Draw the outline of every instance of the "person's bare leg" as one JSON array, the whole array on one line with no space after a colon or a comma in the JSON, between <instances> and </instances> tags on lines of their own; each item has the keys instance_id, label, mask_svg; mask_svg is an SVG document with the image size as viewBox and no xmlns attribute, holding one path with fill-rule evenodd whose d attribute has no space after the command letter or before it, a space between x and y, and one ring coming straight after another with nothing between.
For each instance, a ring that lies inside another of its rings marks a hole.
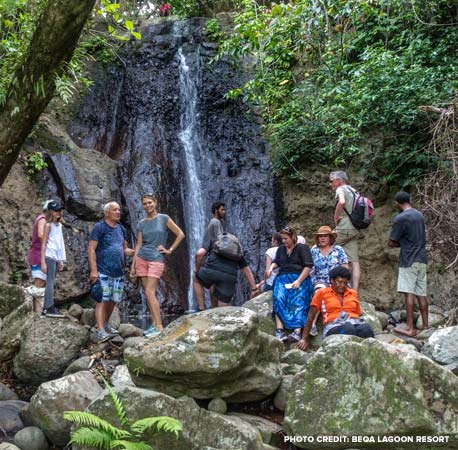
<instances>
[{"instance_id":1,"label":"person's bare leg","mask_svg":"<svg viewBox=\"0 0 458 450\"><path fill-rule=\"evenodd\" d=\"M275 315L275 324L277 329L284 329L284 327L278 315Z\"/></svg>"},{"instance_id":2,"label":"person's bare leg","mask_svg":"<svg viewBox=\"0 0 458 450\"><path fill-rule=\"evenodd\" d=\"M217 298L215 297L214 290L214 286L212 286L209 291L210 295L211 305L212 308L215 308L219 306L219 302Z\"/></svg>"},{"instance_id":3,"label":"person's bare leg","mask_svg":"<svg viewBox=\"0 0 458 450\"><path fill-rule=\"evenodd\" d=\"M394 328L395 332L409 336L416 336L416 331L414 325L414 312L415 298L414 294L407 293L405 294L406 314L406 322L407 326L405 330L404 329Z\"/></svg>"},{"instance_id":4,"label":"person's bare leg","mask_svg":"<svg viewBox=\"0 0 458 450\"><path fill-rule=\"evenodd\" d=\"M216 300L217 302L217 306L220 307L228 307L232 305L230 303L226 303L218 300Z\"/></svg>"},{"instance_id":5,"label":"person's bare leg","mask_svg":"<svg viewBox=\"0 0 458 450\"><path fill-rule=\"evenodd\" d=\"M351 268L352 280L352 289L358 291L359 287L360 280L361 274L360 269L360 265L359 261L355 261L350 263Z\"/></svg>"},{"instance_id":6,"label":"person's bare leg","mask_svg":"<svg viewBox=\"0 0 458 450\"><path fill-rule=\"evenodd\" d=\"M428 309L428 304L427 297L425 296L417 296L423 326L422 328L425 329L429 328Z\"/></svg>"},{"instance_id":7,"label":"person's bare leg","mask_svg":"<svg viewBox=\"0 0 458 450\"><path fill-rule=\"evenodd\" d=\"M95 311L96 325L98 330L104 330L105 325L106 313L106 309L107 303L99 302L97 302L95 307Z\"/></svg>"},{"instance_id":8,"label":"person's bare leg","mask_svg":"<svg viewBox=\"0 0 458 450\"><path fill-rule=\"evenodd\" d=\"M205 297L205 293L204 288L199 282L196 278L194 278L193 285L194 293L196 297L199 309L201 310L205 310L205 300L204 302Z\"/></svg>"},{"instance_id":9,"label":"person's bare leg","mask_svg":"<svg viewBox=\"0 0 458 450\"><path fill-rule=\"evenodd\" d=\"M111 301L110 301L106 303L105 310L104 326L108 323L110 319L115 306L115 302Z\"/></svg>"},{"instance_id":10,"label":"person's bare leg","mask_svg":"<svg viewBox=\"0 0 458 450\"><path fill-rule=\"evenodd\" d=\"M159 303L157 299L156 292L159 281L159 279L151 277L141 277L143 286L147 300L150 313L152 317L152 321L155 326L159 331L163 330L161 319L160 307Z\"/></svg>"}]
</instances>

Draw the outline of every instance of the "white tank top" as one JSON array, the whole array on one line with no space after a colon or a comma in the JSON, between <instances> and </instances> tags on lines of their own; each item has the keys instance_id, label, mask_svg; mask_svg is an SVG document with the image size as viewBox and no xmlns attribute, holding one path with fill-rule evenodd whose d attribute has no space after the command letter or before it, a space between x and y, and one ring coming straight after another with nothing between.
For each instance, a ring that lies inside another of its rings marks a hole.
<instances>
[{"instance_id":1,"label":"white tank top","mask_svg":"<svg viewBox=\"0 0 458 450\"><path fill-rule=\"evenodd\" d=\"M56 261L66 261L66 256L65 247L62 230L62 223L51 223L50 233L49 234L47 243L46 248L45 256Z\"/></svg>"}]
</instances>

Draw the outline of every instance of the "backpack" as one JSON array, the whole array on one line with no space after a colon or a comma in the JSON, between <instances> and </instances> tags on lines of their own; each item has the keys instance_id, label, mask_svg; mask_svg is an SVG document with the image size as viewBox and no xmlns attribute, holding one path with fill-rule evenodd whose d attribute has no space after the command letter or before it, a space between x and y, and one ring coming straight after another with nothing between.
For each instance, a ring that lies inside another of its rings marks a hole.
<instances>
[{"instance_id":1,"label":"backpack","mask_svg":"<svg viewBox=\"0 0 458 450\"><path fill-rule=\"evenodd\" d=\"M344 210L348 216L352 224L355 228L359 230L368 228L373 219L374 215L374 207L372 202L369 198L365 197L360 194L354 189L350 188L351 193L352 192L354 199L351 214L344 208Z\"/></svg>"},{"instance_id":2,"label":"backpack","mask_svg":"<svg viewBox=\"0 0 458 450\"><path fill-rule=\"evenodd\" d=\"M229 233L225 232L219 235L217 240L212 244L213 251L218 255L231 260L235 261L239 261L243 256L243 251L240 243L237 237Z\"/></svg>"}]
</instances>

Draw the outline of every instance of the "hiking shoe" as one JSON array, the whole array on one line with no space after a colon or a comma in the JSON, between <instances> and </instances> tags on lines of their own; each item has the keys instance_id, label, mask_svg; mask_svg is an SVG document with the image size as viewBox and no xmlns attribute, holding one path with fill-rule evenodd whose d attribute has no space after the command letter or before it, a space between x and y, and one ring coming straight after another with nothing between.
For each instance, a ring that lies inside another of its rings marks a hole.
<instances>
[{"instance_id":1,"label":"hiking shoe","mask_svg":"<svg viewBox=\"0 0 458 450\"><path fill-rule=\"evenodd\" d=\"M146 330L145 330L143 334L145 338L148 338L156 336L160 334L161 332L153 325L152 325Z\"/></svg>"},{"instance_id":2,"label":"hiking shoe","mask_svg":"<svg viewBox=\"0 0 458 450\"><path fill-rule=\"evenodd\" d=\"M302 339L301 333L296 330L295 330L289 335L289 339L293 341L293 342L297 342Z\"/></svg>"},{"instance_id":3,"label":"hiking shoe","mask_svg":"<svg viewBox=\"0 0 458 450\"><path fill-rule=\"evenodd\" d=\"M275 337L281 341L285 341L287 338L287 336L284 330L282 329L276 329L275 332Z\"/></svg>"},{"instance_id":4,"label":"hiking shoe","mask_svg":"<svg viewBox=\"0 0 458 450\"><path fill-rule=\"evenodd\" d=\"M105 331L110 334L114 335L118 335L119 333L119 331L115 328L109 324L106 324L105 327Z\"/></svg>"},{"instance_id":5,"label":"hiking shoe","mask_svg":"<svg viewBox=\"0 0 458 450\"><path fill-rule=\"evenodd\" d=\"M47 309L43 309L41 315L42 319L43 317L56 318L65 318L66 316L57 309L57 308L53 306Z\"/></svg>"},{"instance_id":6,"label":"hiking shoe","mask_svg":"<svg viewBox=\"0 0 458 450\"><path fill-rule=\"evenodd\" d=\"M313 325L310 330L309 334L311 335L309 336L316 336L318 335L318 331L316 325Z\"/></svg>"},{"instance_id":7,"label":"hiking shoe","mask_svg":"<svg viewBox=\"0 0 458 450\"><path fill-rule=\"evenodd\" d=\"M97 343L102 343L107 341L114 337L115 336L111 334L104 330L98 330L96 336Z\"/></svg>"}]
</instances>

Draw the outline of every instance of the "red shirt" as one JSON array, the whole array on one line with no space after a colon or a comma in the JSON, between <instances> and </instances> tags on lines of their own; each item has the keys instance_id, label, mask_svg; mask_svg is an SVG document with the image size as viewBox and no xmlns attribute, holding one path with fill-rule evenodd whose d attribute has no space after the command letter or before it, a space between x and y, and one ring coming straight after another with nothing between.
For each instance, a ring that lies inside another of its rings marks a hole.
<instances>
[{"instance_id":1,"label":"red shirt","mask_svg":"<svg viewBox=\"0 0 458 450\"><path fill-rule=\"evenodd\" d=\"M321 312L324 326L325 325L337 319L341 312L343 311L347 312L350 318L358 318L361 316L362 312L359 301L357 292L353 289L347 288L344 293L343 298L343 305L340 298L335 292L331 286L327 288L319 289L314 295L310 305L317 308L317 310Z\"/></svg>"},{"instance_id":2,"label":"red shirt","mask_svg":"<svg viewBox=\"0 0 458 450\"><path fill-rule=\"evenodd\" d=\"M41 265L41 241L38 236L38 222L43 219L45 219L45 214L39 214L36 218L33 225L32 241L30 251L29 249L28 261L30 265Z\"/></svg>"}]
</instances>

